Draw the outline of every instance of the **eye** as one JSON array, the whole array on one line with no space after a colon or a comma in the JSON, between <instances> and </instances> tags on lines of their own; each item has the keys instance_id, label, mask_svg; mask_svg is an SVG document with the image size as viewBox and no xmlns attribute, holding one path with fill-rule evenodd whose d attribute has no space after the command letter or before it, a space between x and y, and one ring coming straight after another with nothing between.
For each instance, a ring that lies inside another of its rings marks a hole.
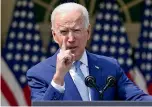
<instances>
[{"instance_id":1,"label":"eye","mask_svg":"<svg viewBox=\"0 0 152 107\"><path fill-rule=\"evenodd\" d=\"M74 29L75 34L76 33L80 33L82 31L79 29Z\"/></svg>"},{"instance_id":2,"label":"eye","mask_svg":"<svg viewBox=\"0 0 152 107\"><path fill-rule=\"evenodd\" d=\"M60 33L60 34L65 35L69 32L65 30L61 30Z\"/></svg>"}]
</instances>

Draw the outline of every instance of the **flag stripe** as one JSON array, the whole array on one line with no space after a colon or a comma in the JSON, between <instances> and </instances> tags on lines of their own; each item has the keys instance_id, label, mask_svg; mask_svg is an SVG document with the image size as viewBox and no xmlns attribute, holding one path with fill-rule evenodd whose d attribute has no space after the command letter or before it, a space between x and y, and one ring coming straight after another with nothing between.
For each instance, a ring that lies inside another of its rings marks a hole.
<instances>
[{"instance_id":1,"label":"flag stripe","mask_svg":"<svg viewBox=\"0 0 152 107\"><path fill-rule=\"evenodd\" d=\"M148 86L148 91L151 96L152 94L152 84L151 82Z\"/></svg>"},{"instance_id":2,"label":"flag stripe","mask_svg":"<svg viewBox=\"0 0 152 107\"><path fill-rule=\"evenodd\" d=\"M30 96L30 90L28 86L25 86L23 89L24 94L26 101L27 104L30 105L31 105L31 100L29 96Z\"/></svg>"},{"instance_id":3,"label":"flag stripe","mask_svg":"<svg viewBox=\"0 0 152 107\"><path fill-rule=\"evenodd\" d=\"M1 100L1 106L9 106L9 102L8 101L4 96L2 92L0 92Z\"/></svg>"},{"instance_id":4,"label":"flag stripe","mask_svg":"<svg viewBox=\"0 0 152 107\"><path fill-rule=\"evenodd\" d=\"M22 89L21 88L17 82L15 77L13 75L11 71L5 62L3 58L1 58L1 65L2 69L3 73L2 71L2 77L3 77L5 84L7 81L8 88L13 92L14 96L17 101L19 105L26 105L25 99L23 93ZM3 94L5 94L4 92Z\"/></svg>"},{"instance_id":5,"label":"flag stripe","mask_svg":"<svg viewBox=\"0 0 152 107\"><path fill-rule=\"evenodd\" d=\"M7 84L4 80L2 76L1 78L1 82L2 88L1 86L2 93L3 93L5 97L8 101L11 106L18 106L18 104L13 93L10 89Z\"/></svg>"}]
</instances>

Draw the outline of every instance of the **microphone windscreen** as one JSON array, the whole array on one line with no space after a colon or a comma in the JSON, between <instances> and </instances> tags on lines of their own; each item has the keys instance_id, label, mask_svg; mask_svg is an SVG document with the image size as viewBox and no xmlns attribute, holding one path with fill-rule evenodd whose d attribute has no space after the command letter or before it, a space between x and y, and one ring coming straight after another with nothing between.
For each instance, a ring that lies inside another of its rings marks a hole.
<instances>
[{"instance_id":1,"label":"microphone windscreen","mask_svg":"<svg viewBox=\"0 0 152 107\"><path fill-rule=\"evenodd\" d=\"M108 83L110 87L114 86L116 82L116 81L115 77L111 76L108 76L107 81L107 85Z\"/></svg>"},{"instance_id":2,"label":"microphone windscreen","mask_svg":"<svg viewBox=\"0 0 152 107\"><path fill-rule=\"evenodd\" d=\"M94 87L94 86L96 83L96 81L94 77L92 76L88 76L85 78L85 82L86 86L90 87Z\"/></svg>"}]
</instances>

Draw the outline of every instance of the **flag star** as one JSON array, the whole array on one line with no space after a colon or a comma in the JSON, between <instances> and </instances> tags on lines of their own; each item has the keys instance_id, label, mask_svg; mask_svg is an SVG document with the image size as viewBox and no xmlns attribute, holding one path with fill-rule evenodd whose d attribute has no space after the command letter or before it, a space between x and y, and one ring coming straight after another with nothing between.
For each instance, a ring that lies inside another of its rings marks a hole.
<instances>
[{"instance_id":1,"label":"flag star","mask_svg":"<svg viewBox=\"0 0 152 107\"><path fill-rule=\"evenodd\" d=\"M117 11L118 11L119 8L118 5L114 4L113 7L114 10Z\"/></svg>"},{"instance_id":2,"label":"flag star","mask_svg":"<svg viewBox=\"0 0 152 107\"><path fill-rule=\"evenodd\" d=\"M147 74L145 77L147 81L150 81L152 77L151 78L150 74Z\"/></svg>"},{"instance_id":3,"label":"flag star","mask_svg":"<svg viewBox=\"0 0 152 107\"><path fill-rule=\"evenodd\" d=\"M146 0L146 5L149 6L152 4L151 0Z\"/></svg>"},{"instance_id":4,"label":"flag star","mask_svg":"<svg viewBox=\"0 0 152 107\"><path fill-rule=\"evenodd\" d=\"M152 40L149 44L148 42L148 49L151 50L152 50Z\"/></svg>"},{"instance_id":5,"label":"flag star","mask_svg":"<svg viewBox=\"0 0 152 107\"><path fill-rule=\"evenodd\" d=\"M46 59L46 56L42 56L40 60L42 61Z\"/></svg>"},{"instance_id":6,"label":"flag star","mask_svg":"<svg viewBox=\"0 0 152 107\"><path fill-rule=\"evenodd\" d=\"M118 30L118 29L117 25L113 25L112 27L112 31L115 32L119 31Z\"/></svg>"},{"instance_id":7,"label":"flag star","mask_svg":"<svg viewBox=\"0 0 152 107\"><path fill-rule=\"evenodd\" d=\"M133 65L131 64L133 63L131 58L129 58L126 60L126 64L129 66Z\"/></svg>"},{"instance_id":8,"label":"flag star","mask_svg":"<svg viewBox=\"0 0 152 107\"><path fill-rule=\"evenodd\" d=\"M21 68L22 71L25 72L29 69L28 68L24 63Z\"/></svg>"},{"instance_id":9,"label":"flag star","mask_svg":"<svg viewBox=\"0 0 152 107\"><path fill-rule=\"evenodd\" d=\"M92 51L95 52L97 52L99 49L98 45L93 45L92 47Z\"/></svg>"},{"instance_id":10,"label":"flag star","mask_svg":"<svg viewBox=\"0 0 152 107\"><path fill-rule=\"evenodd\" d=\"M95 24L97 25L95 26L97 31L101 30L101 24L97 23L99 24Z\"/></svg>"},{"instance_id":11,"label":"flag star","mask_svg":"<svg viewBox=\"0 0 152 107\"><path fill-rule=\"evenodd\" d=\"M12 27L15 28L16 28L18 24L15 20L12 24Z\"/></svg>"},{"instance_id":12,"label":"flag star","mask_svg":"<svg viewBox=\"0 0 152 107\"><path fill-rule=\"evenodd\" d=\"M39 34L35 34L34 36L34 40L37 41L41 40L40 39L40 35Z\"/></svg>"},{"instance_id":13,"label":"flag star","mask_svg":"<svg viewBox=\"0 0 152 107\"><path fill-rule=\"evenodd\" d=\"M33 48L34 53L35 52L39 51L39 46L38 45L34 45Z\"/></svg>"},{"instance_id":14,"label":"flag star","mask_svg":"<svg viewBox=\"0 0 152 107\"><path fill-rule=\"evenodd\" d=\"M28 18L31 19L35 16L34 15L33 12L29 12L28 14Z\"/></svg>"},{"instance_id":15,"label":"flag star","mask_svg":"<svg viewBox=\"0 0 152 107\"><path fill-rule=\"evenodd\" d=\"M19 64L15 64L13 67L14 71L18 72L20 68Z\"/></svg>"},{"instance_id":16,"label":"flag star","mask_svg":"<svg viewBox=\"0 0 152 107\"><path fill-rule=\"evenodd\" d=\"M116 48L113 46L110 47L110 51L113 55L116 51Z\"/></svg>"},{"instance_id":17,"label":"flag star","mask_svg":"<svg viewBox=\"0 0 152 107\"><path fill-rule=\"evenodd\" d=\"M34 5L33 2L29 2L28 6L31 8L33 8Z\"/></svg>"},{"instance_id":18,"label":"flag star","mask_svg":"<svg viewBox=\"0 0 152 107\"><path fill-rule=\"evenodd\" d=\"M57 50L58 49L54 46L53 46L50 48L51 50L50 49L51 53L55 53Z\"/></svg>"},{"instance_id":19,"label":"flag star","mask_svg":"<svg viewBox=\"0 0 152 107\"><path fill-rule=\"evenodd\" d=\"M109 24L105 24L104 26L104 30L107 31L109 31L110 27Z\"/></svg>"},{"instance_id":20,"label":"flag star","mask_svg":"<svg viewBox=\"0 0 152 107\"><path fill-rule=\"evenodd\" d=\"M15 60L19 61L20 59L21 61L21 54L17 53L15 56Z\"/></svg>"},{"instance_id":21,"label":"flag star","mask_svg":"<svg viewBox=\"0 0 152 107\"><path fill-rule=\"evenodd\" d=\"M28 23L27 25L27 29L29 29L29 30L33 28L33 24L32 23Z\"/></svg>"},{"instance_id":22,"label":"flag star","mask_svg":"<svg viewBox=\"0 0 152 107\"><path fill-rule=\"evenodd\" d=\"M148 9L146 9L144 13L147 17L150 15L150 10Z\"/></svg>"},{"instance_id":23,"label":"flag star","mask_svg":"<svg viewBox=\"0 0 152 107\"><path fill-rule=\"evenodd\" d=\"M147 31L144 31L143 34L144 37L146 38L148 35Z\"/></svg>"},{"instance_id":24,"label":"flag star","mask_svg":"<svg viewBox=\"0 0 152 107\"><path fill-rule=\"evenodd\" d=\"M119 41L122 45L123 44L126 42L124 37L120 37Z\"/></svg>"},{"instance_id":25,"label":"flag star","mask_svg":"<svg viewBox=\"0 0 152 107\"><path fill-rule=\"evenodd\" d=\"M35 24L35 27L34 27L36 31L39 31L39 25L37 24Z\"/></svg>"},{"instance_id":26,"label":"flag star","mask_svg":"<svg viewBox=\"0 0 152 107\"><path fill-rule=\"evenodd\" d=\"M24 48L26 52L27 51L30 51L31 47L31 45L29 44L25 44Z\"/></svg>"},{"instance_id":27,"label":"flag star","mask_svg":"<svg viewBox=\"0 0 152 107\"><path fill-rule=\"evenodd\" d=\"M130 48L128 48L127 53L130 55L132 55L132 49Z\"/></svg>"},{"instance_id":28,"label":"flag star","mask_svg":"<svg viewBox=\"0 0 152 107\"><path fill-rule=\"evenodd\" d=\"M8 60L12 60L13 58L13 54L11 53L7 53L6 56L7 61Z\"/></svg>"},{"instance_id":29,"label":"flag star","mask_svg":"<svg viewBox=\"0 0 152 107\"><path fill-rule=\"evenodd\" d=\"M97 15L97 19L100 20L104 17L103 16L102 13L98 13Z\"/></svg>"},{"instance_id":30,"label":"flag star","mask_svg":"<svg viewBox=\"0 0 152 107\"><path fill-rule=\"evenodd\" d=\"M151 71L152 67L152 64L148 63L147 62L146 67L147 71Z\"/></svg>"},{"instance_id":31,"label":"flag star","mask_svg":"<svg viewBox=\"0 0 152 107\"><path fill-rule=\"evenodd\" d=\"M114 14L116 15L113 15L113 21L117 22L119 18L118 19L118 15Z\"/></svg>"},{"instance_id":32,"label":"flag star","mask_svg":"<svg viewBox=\"0 0 152 107\"><path fill-rule=\"evenodd\" d=\"M25 7L27 5L27 1L23 0L25 1L22 1L22 5Z\"/></svg>"},{"instance_id":33,"label":"flag star","mask_svg":"<svg viewBox=\"0 0 152 107\"><path fill-rule=\"evenodd\" d=\"M20 7L22 3L22 1L17 1L17 6Z\"/></svg>"},{"instance_id":34,"label":"flag star","mask_svg":"<svg viewBox=\"0 0 152 107\"><path fill-rule=\"evenodd\" d=\"M23 39L24 35L23 32L19 32L18 35L18 39Z\"/></svg>"},{"instance_id":35,"label":"flag star","mask_svg":"<svg viewBox=\"0 0 152 107\"><path fill-rule=\"evenodd\" d=\"M119 57L118 60L119 63L121 64L125 63L124 62L123 58Z\"/></svg>"},{"instance_id":36,"label":"flag star","mask_svg":"<svg viewBox=\"0 0 152 107\"><path fill-rule=\"evenodd\" d=\"M111 16L108 12L105 16L106 21L107 20L110 20Z\"/></svg>"},{"instance_id":37,"label":"flag star","mask_svg":"<svg viewBox=\"0 0 152 107\"><path fill-rule=\"evenodd\" d=\"M144 25L146 28L149 24L148 20L144 20Z\"/></svg>"},{"instance_id":38,"label":"flag star","mask_svg":"<svg viewBox=\"0 0 152 107\"><path fill-rule=\"evenodd\" d=\"M111 3L107 3L106 6L106 7L109 11L112 7Z\"/></svg>"},{"instance_id":39,"label":"flag star","mask_svg":"<svg viewBox=\"0 0 152 107\"><path fill-rule=\"evenodd\" d=\"M19 25L20 28L24 28L25 27L25 23L24 22L20 22Z\"/></svg>"},{"instance_id":40,"label":"flag star","mask_svg":"<svg viewBox=\"0 0 152 107\"><path fill-rule=\"evenodd\" d=\"M21 11L21 17L23 18L27 15L26 11L22 10L24 11Z\"/></svg>"},{"instance_id":41,"label":"flag star","mask_svg":"<svg viewBox=\"0 0 152 107\"><path fill-rule=\"evenodd\" d=\"M19 11L15 11L14 15L16 18L19 17L20 13Z\"/></svg>"},{"instance_id":42,"label":"flag star","mask_svg":"<svg viewBox=\"0 0 152 107\"><path fill-rule=\"evenodd\" d=\"M32 37L31 33L27 33L26 36L26 40L31 40L32 38Z\"/></svg>"},{"instance_id":43,"label":"flag star","mask_svg":"<svg viewBox=\"0 0 152 107\"><path fill-rule=\"evenodd\" d=\"M117 50L119 50L119 52L121 55L125 53L125 49L122 47L121 47Z\"/></svg>"},{"instance_id":44,"label":"flag star","mask_svg":"<svg viewBox=\"0 0 152 107\"><path fill-rule=\"evenodd\" d=\"M22 43L18 42L16 46L17 50L21 50L23 46Z\"/></svg>"},{"instance_id":45,"label":"flag star","mask_svg":"<svg viewBox=\"0 0 152 107\"><path fill-rule=\"evenodd\" d=\"M11 42L9 43L8 44L8 49L11 50L14 48L14 44Z\"/></svg>"},{"instance_id":46,"label":"flag star","mask_svg":"<svg viewBox=\"0 0 152 107\"><path fill-rule=\"evenodd\" d=\"M149 38L152 39L152 30L149 34Z\"/></svg>"},{"instance_id":47,"label":"flag star","mask_svg":"<svg viewBox=\"0 0 152 107\"><path fill-rule=\"evenodd\" d=\"M105 53L107 50L107 46L103 45L102 44L100 51L101 49L101 52Z\"/></svg>"},{"instance_id":48,"label":"flag star","mask_svg":"<svg viewBox=\"0 0 152 107\"><path fill-rule=\"evenodd\" d=\"M100 38L99 34L95 34L93 37L93 40L97 42L101 39Z\"/></svg>"},{"instance_id":49,"label":"flag star","mask_svg":"<svg viewBox=\"0 0 152 107\"><path fill-rule=\"evenodd\" d=\"M147 60L151 60L152 58L152 53L148 52L147 55Z\"/></svg>"},{"instance_id":50,"label":"flag star","mask_svg":"<svg viewBox=\"0 0 152 107\"><path fill-rule=\"evenodd\" d=\"M38 56L34 55L32 57L32 62L37 62L38 60Z\"/></svg>"},{"instance_id":51,"label":"flag star","mask_svg":"<svg viewBox=\"0 0 152 107\"><path fill-rule=\"evenodd\" d=\"M141 65L141 69L144 70L145 70L146 66L145 67L145 63L142 63Z\"/></svg>"},{"instance_id":52,"label":"flag star","mask_svg":"<svg viewBox=\"0 0 152 107\"><path fill-rule=\"evenodd\" d=\"M104 4L100 3L99 7L100 5L100 9L103 9L105 7Z\"/></svg>"},{"instance_id":53,"label":"flag star","mask_svg":"<svg viewBox=\"0 0 152 107\"><path fill-rule=\"evenodd\" d=\"M23 54L23 61L26 61L24 62L29 61L29 55L25 54L24 56Z\"/></svg>"},{"instance_id":54,"label":"flag star","mask_svg":"<svg viewBox=\"0 0 152 107\"><path fill-rule=\"evenodd\" d=\"M118 42L117 41L117 36L115 35L114 34L111 38L111 42L114 43Z\"/></svg>"},{"instance_id":55,"label":"flag star","mask_svg":"<svg viewBox=\"0 0 152 107\"><path fill-rule=\"evenodd\" d=\"M123 33L126 31L124 27L120 27L120 32Z\"/></svg>"},{"instance_id":56,"label":"flag star","mask_svg":"<svg viewBox=\"0 0 152 107\"><path fill-rule=\"evenodd\" d=\"M25 83L26 82L26 78L25 75L21 75L23 76L20 76L20 81L21 83Z\"/></svg>"},{"instance_id":57,"label":"flag star","mask_svg":"<svg viewBox=\"0 0 152 107\"><path fill-rule=\"evenodd\" d=\"M102 36L103 41L106 42L110 39L109 38L106 34Z\"/></svg>"},{"instance_id":58,"label":"flag star","mask_svg":"<svg viewBox=\"0 0 152 107\"><path fill-rule=\"evenodd\" d=\"M11 39L15 38L15 33L14 32L10 32L10 37Z\"/></svg>"}]
</instances>

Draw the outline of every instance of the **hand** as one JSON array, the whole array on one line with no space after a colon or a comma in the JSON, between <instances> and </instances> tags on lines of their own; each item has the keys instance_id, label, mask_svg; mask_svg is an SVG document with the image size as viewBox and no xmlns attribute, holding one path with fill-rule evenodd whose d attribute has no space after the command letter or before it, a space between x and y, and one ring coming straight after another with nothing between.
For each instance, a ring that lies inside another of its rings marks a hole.
<instances>
[{"instance_id":1,"label":"hand","mask_svg":"<svg viewBox=\"0 0 152 107\"><path fill-rule=\"evenodd\" d=\"M71 50L69 49L67 49L66 45L67 39L65 38L64 37L60 51L57 56L56 68L56 72L53 78L53 81L58 84L61 85L63 85L64 81L64 77L66 74L70 69L74 60L75 60L75 55L71 53Z\"/></svg>"}]
</instances>

